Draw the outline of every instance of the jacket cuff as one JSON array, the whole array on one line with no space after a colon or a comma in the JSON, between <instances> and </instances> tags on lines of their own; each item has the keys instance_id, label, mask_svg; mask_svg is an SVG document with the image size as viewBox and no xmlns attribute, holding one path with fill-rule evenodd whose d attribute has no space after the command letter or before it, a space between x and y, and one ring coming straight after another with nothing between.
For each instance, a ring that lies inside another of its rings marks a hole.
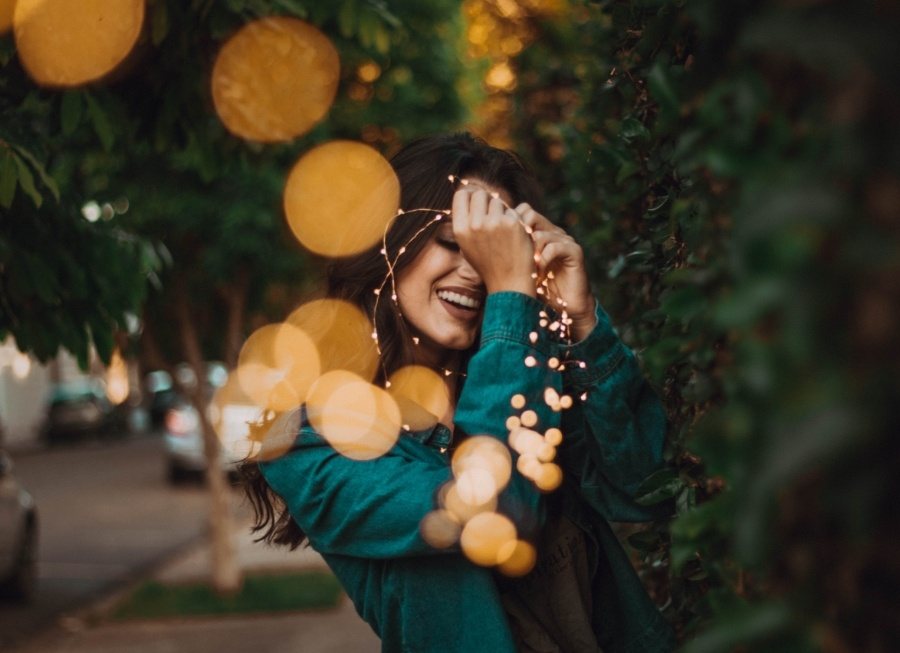
<instances>
[{"instance_id":1,"label":"jacket cuff","mask_svg":"<svg viewBox=\"0 0 900 653\"><path fill-rule=\"evenodd\" d=\"M521 344L549 357L553 355L557 345L552 341L546 328L540 327L541 313L547 311L545 304L528 295L513 291L502 291L489 294L486 299L480 342L481 347L494 340L502 340Z\"/></svg>"},{"instance_id":2,"label":"jacket cuff","mask_svg":"<svg viewBox=\"0 0 900 653\"><path fill-rule=\"evenodd\" d=\"M592 331L581 341L572 345L562 347L563 358L565 362L564 385L573 387L580 390L585 389L605 378L614 370L630 352L617 335L609 317L597 301L595 313L597 322Z\"/></svg>"}]
</instances>

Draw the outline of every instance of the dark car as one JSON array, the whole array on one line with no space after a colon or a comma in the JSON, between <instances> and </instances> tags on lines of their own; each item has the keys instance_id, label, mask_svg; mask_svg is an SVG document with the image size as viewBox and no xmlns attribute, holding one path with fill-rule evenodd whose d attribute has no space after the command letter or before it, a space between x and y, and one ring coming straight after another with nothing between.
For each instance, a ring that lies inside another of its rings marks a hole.
<instances>
[{"instance_id":1,"label":"dark car","mask_svg":"<svg viewBox=\"0 0 900 653\"><path fill-rule=\"evenodd\" d=\"M86 379L53 385L43 430L44 438L51 444L83 438L87 436L109 436L126 433L127 428L127 416L122 408L113 406L106 396L102 384L94 379Z\"/></svg>"},{"instance_id":2,"label":"dark car","mask_svg":"<svg viewBox=\"0 0 900 653\"><path fill-rule=\"evenodd\" d=\"M36 573L38 538L37 512L32 498L12 475L12 460L4 451L0 450L0 597L17 601L28 601L33 597L36 585Z\"/></svg>"}]
</instances>

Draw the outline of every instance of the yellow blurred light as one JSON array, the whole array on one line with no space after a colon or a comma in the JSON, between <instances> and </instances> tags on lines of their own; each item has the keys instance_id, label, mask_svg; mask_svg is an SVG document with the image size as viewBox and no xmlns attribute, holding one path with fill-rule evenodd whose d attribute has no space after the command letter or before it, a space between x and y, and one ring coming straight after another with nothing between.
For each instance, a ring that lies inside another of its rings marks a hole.
<instances>
[{"instance_id":1,"label":"yellow blurred light","mask_svg":"<svg viewBox=\"0 0 900 653\"><path fill-rule=\"evenodd\" d=\"M388 391L400 408L403 422L413 430L421 430L432 427L447 413L450 407L449 391L443 378L433 370L424 366L410 365L399 369L390 376Z\"/></svg>"},{"instance_id":2,"label":"yellow blurred light","mask_svg":"<svg viewBox=\"0 0 900 653\"><path fill-rule=\"evenodd\" d=\"M438 502L440 506L448 511L461 523L465 523L476 515L485 512L495 511L497 504L496 495L484 503L474 504L464 500L467 498L471 499L475 496L462 496L466 493L461 494L454 481L450 481L442 487L438 494Z\"/></svg>"},{"instance_id":3,"label":"yellow blurred light","mask_svg":"<svg viewBox=\"0 0 900 653\"><path fill-rule=\"evenodd\" d=\"M465 524L460 537L461 548L467 557L476 564L482 566L492 566L506 561L500 557L501 549L508 558L513 552L507 543L517 541L517 534L515 526L507 517L493 512L484 512L473 517Z\"/></svg>"},{"instance_id":4,"label":"yellow blurred light","mask_svg":"<svg viewBox=\"0 0 900 653\"><path fill-rule=\"evenodd\" d=\"M117 405L121 404L128 398L130 391L127 366L118 349L113 352L111 360L106 372L106 393L108 398L112 404Z\"/></svg>"},{"instance_id":5,"label":"yellow blurred light","mask_svg":"<svg viewBox=\"0 0 900 653\"><path fill-rule=\"evenodd\" d=\"M562 481L563 475L561 468L555 463L546 463L541 465L540 470L533 479L538 488L545 492L549 492L558 488Z\"/></svg>"},{"instance_id":6,"label":"yellow blurred light","mask_svg":"<svg viewBox=\"0 0 900 653\"><path fill-rule=\"evenodd\" d=\"M501 42L501 49L503 53L508 56L514 56L521 52L524 46L524 45L521 39L515 36L511 36L503 39Z\"/></svg>"},{"instance_id":7,"label":"yellow blurred light","mask_svg":"<svg viewBox=\"0 0 900 653\"><path fill-rule=\"evenodd\" d=\"M436 510L427 514L420 523L420 532L424 540L435 548L446 548L455 544L459 537L462 527L460 523L452 513L446 510Z\"/></svg>"},{"instance_id":8,"label":"yellow blurred light","mask_svg":"<svg viewBox=\"0 0 900 653\"><path fill-rule=\"evenodd\" d=\"M546 442L545 442L537 449L536 456L540 462L545 463L553 461L556 455L556 447Z\"/></svg>"},{"instance_id":9,"label":"yellow blurred light","mask_svg":"<svg viewBox=\"0 0 900 653\"><path fill-rule=\"evenodd\" d=\"M520 428L510 432L508 440L511 447L520 454L527 454L537 456L541 448L546 442L540 434L532 430L525 428Z\"/></svg>"},{"instance_id":10,"label":"yellow blurred light","mask_svg":"<svg viewBox=\"0 0 900 653\"><path fill-rule=\"evenodd\" d=\"M488 39L490 31L490 27L484 23L475 23L468 30L468 38L469 42L476 45L480 45L486 43Z\"/></svg>"},{"instance_id":11,"label":"yellow blurred light","mask_svg":"<svg viewBox=\"0 0 900 653\"><path fill-rule=\"evenodd\" d=\"M485 83L489 88L497 90L510 91L516 86L516 78L512 69L506 61L502 61L493 65L485 77Z\"/></svg>"},{"instance_id":12,"label":"yellow blurred light","mask_svg":"<svg viewBox=\"0 0 900 653\"><path fill-rule=\"evenodd\" d=\"M558 406L560 402L560 396L556 390L552 387L547 387L544 392L544 400L547 405L552 408Z\"/></svg>"},{"instance_id":13,"label":"yellow blurred light","mask_svg":"<svg viewBox=\"0 0 900 653\"><path fill-rule=\"evenodd\" d=\"M399 207L400 187L396 175L388 162L374 149L362 143L347 141L334 141L312 149L299 160L289 174L284 193L284 209L291 231L305 247L318 254L334 257L347 256L367 249L380 241L387 226L396 215Z\"/></svg>"},{"instance_id":14,"label":"yellow blurred light","mask_svg":"<svg viewBox=\"0 0 900 653\"><path fill-rule=\"evenodd\" d=\"M537 413L532 410L526 410L521 414L520 419L522 426L529 428L535 426L538 420Z\"/></svg>"},{"instance_id":15,"label":"yellow blurred light","mask_svg":"<svg viewBox=\"0 0 900 653\"><path fill-rule=\"evenodd\" d=\"M550 444L555 447L560 445L563 438L561 430L554 427L547 430L545 434L546 441Z\"/></svg>"},{"instance_id":16,"label":"yellow blurred light","mask_svg":"<svg viewBox=\"0 0 900 653\"><path fill-rule=\"evenodd\" d=\"M495 0L495 3L502 16L506 18L515 18L520 16L522 12L516 0Z\"/></svg>"},{"instance_id":17,"label":"yellow blurred light","mask_svg":"<svg viewBox=\"0 0 900 653\"><path fill-rule=\"evenodd\" d=\"M532 570L536 562L537 557L535 548L529 543L523 540L506 543L498 552L498 557L506 559L499 566L498 570L506 576L515 577L524 576Z\"/></svg>"},{"instance_id":18,"label":"yellow blurred light","mask_svg":"<svg viewBox=\"0 0 900 653\"><path fill-rule=\"evenodd\" d=\"M321 376L310 389L306 403L308 418L315 429L341 454L356 460L366 460L382 456L395 444L398 437L401 423L400 411L393 399L383 390L347 371L334 370Z\"/></svg>"},{"instance_id":19,"label":"yellow blurred light","mask_svg":"<svg viewBox=\"0 0 900 653\"><path fill-rule=\"evenodd\" d=\"M536 455L532 454L521 454L516 462L517 470L524 476L533 480L535 480L541 472L541 464L537 459Z\"/></svg>"},{"instance_id":20,"label":"yellow blurred light","mask_svg":"<svg viewBox=\"0 0 900 653\"><path fill-rule=\"evenodd\" d=\"M0 35L4 34L12 28L13 20L13 16L16 0L0 0Z\"/></svg>"},{"instance_id":21,"label":"yellow blurred light","mask_svg":"<svg viewBox=\"0 0 900 653\"><path fill-rule=\"evenodd\" d=\"M525 406L526 402L524 395L520 394L516 394L512 396L511 401L510 402L513 408L517 409L521 409Z\"/></svg>"},{"instance_id":22,"label":"yellow blurred light","mask_svg":"<svg viewBox=\"0 0 900 653\"><path fill-rule=\"evenodd\" d=\"M243 345L238 359L237 378L241 387L258 407L280 412L298 407L302 402L308 390L321 373L318 351L314 342L304 331L290 324L279 323L264 326L252 334Z\"/></svg>"},{"instance_id":23,"label":"yellow blurred light","mask_svg":"<svg viewBox=\"0 0 900 653\"><path fill-rule=\"evenodd\" d=\"M475 474L470 476L468 483L481 482L483 486L489 487L495 495L505 488L511 475L511 455L508 448L500 441L490 436L472 436L467 439L458 447L454 453L451 465L458 484L465 474L474 470L480 470ZM484 476L481 472L487 473L493 482L489 485L483 481ZM477 503L485 503L488 499L484 498Z\"/></svg>"},{"instance_id":24,"label":"yellow blurred light","mask_svg":"<svg viewBox=\"0 0 900 653\"><path fill-rule=\"evenodd\" d=\"M315 27L298 19L286 17L267 17L247 24L225 43L217 56L212 73L212 93L216 110L225 127L236 136L252 141L265 142L289 141L305 133L324 117L334 101L340 74L339 56L331 41Z\"/></svg>"},{"instance_id":25,"label":"yellow blurred light","mask_svg":"<svg viewBox=\"0 0 900 653\"><path fill-rule=\"evenodd\" d=\"M373 328L371 322L359 308L349 302L332 299L322 299L309 302L294 310L284 322L300 329L311 338L318 352L319 368L322 373L337 369L343 369L354 373L368 381L374 379L378 366L378 352L371 335Z\"/></svg>"},{"instance_id":26,"label":"yellow blurred light","mask_svg":"<svg viewBox=\"0 0 900 653\"><path fill-rule=\"evenodd\" d=\"M75 86L95 80L112 71L131 51L141 31L144 17L145 0L81 0L75 7L71 0L16 0L13 15L13 24L18 54L24 68L37 83L54 86Z\"/></svg>"},{"instance_id":27,"label":"yellow blurred light","mask_svg":"<svg viewBox=\"0 0 900 653\"><path fill-rule=\"evenodd\" d=\"M360 81L367 83L374 82L381 74L381 68L375 61L368 61L359 66L357 70L357 76Z\"/></svg>"},{"instance_id":28,"label":"yellow blurred light","mask_svg":"<svg viewBox=\"0 0 900 653\"><path fill-rule=\"evenodd\" d=\"M462 472L456 479L456 489L461 499L466 503L472 505L481 505L488 502L497 495L497 487L493 477L488 469L473 467Z\"/></svg>"},{"instance_id":29,"label":"yellow blurred light","mask_svg":"<svg viewBox=\"0 0 900 653\"><path fill-rule=\"evenodd\" d=\"M293 442L299 427L299 420L290 442L262 441L261 437L255 434L251 426L259 421L263 412L243 389L240 384L237 374L231 373L225 383L216 390L210 403L207 413L210 421L225 451L233 458L240 459L257 457L261 459L273 458L285 452ZM268 455L263 455L264 449Z\"/></svg>"}]
</instances>

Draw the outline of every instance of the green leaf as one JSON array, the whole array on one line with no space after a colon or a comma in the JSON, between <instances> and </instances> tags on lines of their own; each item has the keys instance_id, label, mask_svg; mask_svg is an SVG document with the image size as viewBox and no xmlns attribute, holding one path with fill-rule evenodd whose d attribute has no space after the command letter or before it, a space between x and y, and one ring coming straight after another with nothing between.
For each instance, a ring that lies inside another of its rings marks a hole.
<instances>
[{"instance_id":1,"label":"green leaf","mask_svg":"<svg viewBox=\"0 0 900 653\"><path fill-rule=\"evenodd\" d=\"M646 140L650 138L650 132L638 119L631 117L633 118L628 118L622 122L620 133L623 138L627 140L631 140L635 139L640 140Z\"/></svg>"},{"instance_id":2,"label":"green leaf","mask_svg":"<svg viewBox=\"0 0 900 653\"><path fill-rule=\"evenodd\" d=\"M15 196L15 191L17 183L17 172L15 163L13 159L13 154L8 150L6 150L0 167L0 206L9 209Z\"/></svg>"},{"instance_id":3,"label":"green leaf","mask_svg":"<svg viewBox=\"0 0 900 653\"><path fill-rule=\"evenodd\" d=\"M676 470L669 468L665 468L656 472L642 482L635 494L635 502L644 506L655 505L675 496L684 486Z\"/></svg>"},{"instance_id":4,"label":"green leaf","mask_svg":"<svg viewBox=\"0 0 900 653\"><path fill-rule=\"evenodd\" d=\"M662 62L657 61L653 66L650 71L647 78L649 90L654 99L658 102L662 111L669 117L677 117L680 111L680 104L676 94L669 78L668 73Z\"/></svg>"},{"instance_id":5,"label":"green leaf","mask_svg":"<svg viewBox=\"0 0 900 653\"><path fill-rule=\"evenodd\" d=\"M43 200L41 195L36 189L33 176L27 165L19 156L13 155L14 160L18 171L18 182L24 192L29 195L37 208L41 207Z\"/></svg>"},{"instance_id":6,"label":"green leaf","mask_svg":"<svg viewBox=\"0 0 900 653\"><path fill-rule=\"evenodd\" d=\"M615 180L616 185L620 185L628 178L637 172L638 172L639 168L637 164L631 161L626 161L622 163L617 172Z\"/></svg>"},{"instance_id":7,"label":"green leaf","mask_svg":"<svg viewBox=\"0 0 900 653\"><path fill-rule=\"evenodd\" d=\"M61 128L64 135L68 136L74 133L80 123L83 116L84 104L81 95L78 91L70 91L63 94L61 105Z\"/></svg>"},{"instance_id":8,"label":"green leaf","mask_svg":"<svg viewBox=\"0 0 900 653\"><path fill-rule=\"evenodd\" d=\"M17 153L27 161L37 172L45 186L50 190L57 202L60 202L60 194L56 182L47 172L43 164L29 151L19 146L14 146Z\"/></svg>"},{"instance_id":9,"label":"green leaf","mask_svg":"<svg viewBox=\"0 0 900 653\"><path fill-rule=\"evenodd\" d=\"M115 138L112 126L108 116L96 99L90 94L85 91L84 95L87 105L89 116L95 131L105 151L111 151Z\"/></svg>"}]
</instances>

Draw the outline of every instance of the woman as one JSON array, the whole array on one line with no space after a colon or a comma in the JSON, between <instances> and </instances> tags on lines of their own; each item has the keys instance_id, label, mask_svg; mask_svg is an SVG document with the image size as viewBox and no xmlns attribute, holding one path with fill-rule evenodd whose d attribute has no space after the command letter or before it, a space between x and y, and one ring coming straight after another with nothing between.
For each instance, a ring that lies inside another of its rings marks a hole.
<instances>
[{"instance_id":1,"label":"woman","mask_svg":"<svg viewBox=\"0 0 900 653\"><path fill-rule=\"evenodd\" d=\"M305 422L290 453L251 468L249 491L265 540L295 547L306 539L325 558L361 614L381 638L384 651L663 651L672 649L670 630L646 594L606 520L646 520L650 515L630 499L639 483L660 464L665 420L658 400L642 379L632 353L620 342L589 289L582 250L575 241L539 213L540 196L536 182L517 158L466 134L424 138L403 148L391 161L401 183L401 206L408 211L393 222L382 245L334 264L329 275L329 295L355 303L374 318L382 365L379 382L407 363L426 365L446 376L455 402L434 428L404 433L388 454L369 461L352 461L338 454ZM537 545L538 559L533 571L520 579L505 578L470 562L456 548L434 549L420 535L420 521L435 508L435 494L453 476L449 464L453 449L470 435L487 434L506 442L511 396L521 394L535 410L542 428L559 426L565 435L556 457L565 474L559 490L543 495L530 480L514 470L497 508ZM577 398L570 410L554 411L542 400L548 387ZM376 293L392 270L395 302ZM547 315L559 317L563 306L568 318L547 329ZM538 292L535 279L553 279ZM570 364L553 367L552 358Z\"/></svg>"}]
</instances>

